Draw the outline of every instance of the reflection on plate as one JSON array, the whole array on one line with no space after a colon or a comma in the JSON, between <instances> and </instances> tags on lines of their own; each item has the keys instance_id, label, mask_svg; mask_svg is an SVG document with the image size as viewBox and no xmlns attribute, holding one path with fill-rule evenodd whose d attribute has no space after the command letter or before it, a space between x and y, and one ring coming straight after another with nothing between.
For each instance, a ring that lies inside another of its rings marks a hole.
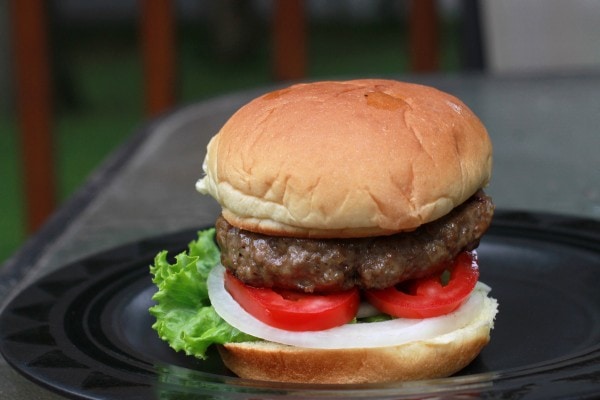
<instances>
[{"instance_id":1,"label":"reflection on plate","mask_svg":"<svg viewBox=\"0 0 600 400\"><path fill-rule=\"evenodd\" d=\"M0 317L0 350L11 365L28 378L57 392L71 397L112 399L265 398L343 397L348 398L403 398L459 395L492 398L555 398L598 395L600 386L600 222L528 213L498 213L490 230L480 245L481 279L492 287L492 294L499 300L500 310L490 344L471 365L454 377L413 383L365 385L315 385L277 384L239 379L226 370L215 351L206 362L174 353L151 329L152 319L147 312L154 290L147 269L157 251L168 248L173 256L195 238L195 232L183 232L127 245L86 259L64 268L42 279L25 290L15 298Z\"/></svg>"}]
</instances>

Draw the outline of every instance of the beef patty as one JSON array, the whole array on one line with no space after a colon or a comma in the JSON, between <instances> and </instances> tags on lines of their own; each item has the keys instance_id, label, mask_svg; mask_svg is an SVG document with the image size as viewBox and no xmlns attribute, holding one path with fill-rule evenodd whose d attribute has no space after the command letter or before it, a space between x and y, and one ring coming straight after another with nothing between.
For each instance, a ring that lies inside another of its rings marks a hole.
<instances>
[{"instance_id":1,"label":"beef patty","mask_svg":"<svg viewBox=\"0 0 600 400\"><path fill-rule=\"evenodd\" d=\"M412 232L404 232L388 236L345 239L313 239L269 236L239 229L231 225L221 216L216 221L216 239L221 251L221 263L242 281L252 286L299 290L306 292L323 292L344 290L354 287L379 289L389 287L406 280L423 277L443 269L460 251L476 249L480 238L490 225L494 210L493 200L482 191L480 191L442 218L423 225Z\"/></svg>"}]
</instances>

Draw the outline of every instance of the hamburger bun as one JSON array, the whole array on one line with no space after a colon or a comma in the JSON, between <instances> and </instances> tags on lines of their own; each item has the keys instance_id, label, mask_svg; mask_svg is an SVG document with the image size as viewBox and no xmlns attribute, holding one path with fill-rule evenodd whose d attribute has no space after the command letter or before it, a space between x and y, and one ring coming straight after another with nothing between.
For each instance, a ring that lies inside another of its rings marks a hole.
<instances>
[{"instance_id":1,"label":"hamburger bun","mask_svg":"<svg viewBox=\"0 0 600 400\"><path fill-rule=\"evenodd\" d=\"M468 324L462 328L427 340L409 342L401 345L384 347L351 349L315 349L290 346L269 342L256 342L228 343L218 347L223 362L229 369L241 378L280 382L344 384L394 382L435 378L449 376L461 370L473 360L490 340L490 333L497 310L497 301L488 297L484 302L479 314Z\"/></svg>"},{"instance_id":2,"label":"hamburger bun","mask_svg":"<svg viewBox=\"0 0 600 400\"><path fill-rule=\"evenodd\" d=\"M321 82L297 85L266 94L250 102L235 113L209 143L204 164L205 177L197 183L198 191L212 195L221 205L224 218L231 224L243 229L270 235L321 238L344 238L385 235L411 230L445 215L487 184L491 176L492 148L485 127L469 108L455 97L430 87L388 80L367 79L341 82Z\"/></svg>"}]
</instances>

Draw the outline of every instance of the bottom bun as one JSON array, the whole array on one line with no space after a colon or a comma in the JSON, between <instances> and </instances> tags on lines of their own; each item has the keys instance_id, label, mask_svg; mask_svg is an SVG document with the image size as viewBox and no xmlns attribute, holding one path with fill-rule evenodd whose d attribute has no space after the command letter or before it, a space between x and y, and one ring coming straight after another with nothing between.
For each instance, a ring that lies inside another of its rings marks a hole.
<instances>
[{"instance_id":1,"label":"bottom bun","mask_svg":"<svg viewBox=\"0 0 600 400\"><path fill-rule=\"evenodd\" d=\"M497 310L497 301L487 297L481 312L473 321L466 326L457 330L431 339L406 343L401 345L375 348L337 349L314 349L289 346L266 341L258 342L230 343L218 347L225 366L241 378L283 382L337 384L391 382L447 377L466 367L481 351L490 339L490 333Z\"/></svg>"}]
</instances>

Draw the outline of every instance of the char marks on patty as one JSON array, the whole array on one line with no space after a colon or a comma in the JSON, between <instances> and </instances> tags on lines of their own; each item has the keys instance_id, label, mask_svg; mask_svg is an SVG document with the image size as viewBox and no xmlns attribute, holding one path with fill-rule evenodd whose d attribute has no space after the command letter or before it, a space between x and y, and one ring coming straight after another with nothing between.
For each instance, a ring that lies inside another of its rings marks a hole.
<instances>
[{"instance_id":1,"label":"char marks on patty","mask_svg":"<svg viewBox=\"0 0 600 400\"><path fill-rule=\"evenodd\" d=\"M480 190L465 202L443 217L422 226L411 232L404 232L386 236L346 239L313 239L269 236L239 229L231 225L221 216L216 221L216 239L221 251L221 263L244 283L254 286L297 290L307 292L327 292L345 290L353 287L383 289L407 280L424 277L444 268L460 251L476 249L480 239L490 225L495 208L490 197Z\"/></svg>"}]
</instances>

